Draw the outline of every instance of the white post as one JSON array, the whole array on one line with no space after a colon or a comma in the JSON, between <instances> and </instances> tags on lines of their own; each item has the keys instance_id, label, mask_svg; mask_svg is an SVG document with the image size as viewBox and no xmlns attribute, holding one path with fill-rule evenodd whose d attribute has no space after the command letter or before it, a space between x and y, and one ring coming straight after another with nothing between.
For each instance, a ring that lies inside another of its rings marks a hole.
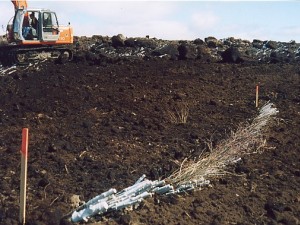
<instances>
[{"instance_id":1,"label":"white post","mask_svg":"<svg viewBox=\"0 0 300 225\"><path fill-rule=\"evenodd\" d=\"M28 128L23 128L22 131L22 140L21 159L21 168L20 187L20 209L19 220L20 224L25 225L26 219L26 197L27 177L27 168L28 148Z\"/></svg>"}]
</instances>

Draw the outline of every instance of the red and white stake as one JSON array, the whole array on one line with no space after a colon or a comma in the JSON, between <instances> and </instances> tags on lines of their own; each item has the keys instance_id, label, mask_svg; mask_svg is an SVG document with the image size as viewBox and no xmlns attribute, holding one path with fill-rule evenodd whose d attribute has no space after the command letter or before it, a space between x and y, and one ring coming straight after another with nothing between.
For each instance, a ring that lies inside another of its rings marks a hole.
<instances>
[{"instance_id":1,"label":"red and white stake","mask_svg":"<svg viewBox=\"0 0 300 225\"><path fill-rule=\"evenodd\" d=\"M26 221L26 197L27 177L27 168L28 148L28 128L23 128L22 131L22 139L21 158L21 168L20 187L20 209L19 220L20 224L24 225Z\"/></svg>"}]
</instances>

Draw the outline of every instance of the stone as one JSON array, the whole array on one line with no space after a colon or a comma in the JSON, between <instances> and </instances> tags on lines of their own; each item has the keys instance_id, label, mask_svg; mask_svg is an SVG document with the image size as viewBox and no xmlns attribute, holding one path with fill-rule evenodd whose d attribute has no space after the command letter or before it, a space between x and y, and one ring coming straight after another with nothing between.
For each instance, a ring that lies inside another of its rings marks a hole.
<instances>
[{"instance_id":1,"label":"stone","mask_svg":"<svg viewBox=\"0 0 300 225\"><path fill-rule=\"evenodd\" d=\"M157 47L157 43L154 40L150 39L142 39L140 38L136 40L136 46L141 47L147 48L154 49Z\"/></svg>"},{"instance_id":2,"label":"stone","mask_svg":"<svg viewBox=\"0 0 300 225\"><path fill-rule=\"evenodd\" d=\"M203 45L204 43L204 41L202 39L198 38L196 39L192 42L196 45Z\"/></svg>"},{"instance_id":3,"label":"stone","mask_svg":"<svg viewBox=\"0 0 300 225\"><path fill-rule=\"evenodd\" d=\"M179 54L177 45L171 44L167 45L166 45L161 48L156 49L152 51L152 55L155 56L165 56L170 59L177 59L178 55Z\"/></svg>"},{"instance_id":4,"label":"stone","mask_svg":"<svg viewBox=\"0 0 300 225\"><path fill-rule=\"evenodd\" d=\"M206 43L208 47L212 48L216 48L218 45L218 40L214 37L209 37L205 38L205 43Z\"/></svg>"},{"instance_id":5,"label":"stone","mask_svg":"<svg viewBox=\"0 0 300 225\"><path fill-rule=\"evenodd\" d=\"M129 38L125 40L124 43L126 47L135 47L136 45L136 39L134 38Z\"/></svg>"},{"instance_id":6,"label":"stone","mask_svg":"<svg viewBox=\"0 0 300 225\"><path fill-rule=\"evenodd\" d=\"M126 38L123 36L125 35L119 34L115 36L114 35L111 39L112 43L112 46L116 48L119 47L123 47L125 46L125 42Z\"/></svg>"},{"instance_id":7,"label":"stone","mask_svg":"<svg viewBox=\"0 0 300 225\"><path fill-rule=\"evenodd\" d=\"M221 52L222 60L223 62L232 63L240 63L244 61L241 57L241 55L239 51L236 47L231 47L227 49L222 53Z\"/></svg>"},{"instance_id":8,"label":"stone","mask_svg":"<svg viewBox=\"0 0 300 225\"><path fill-rule=\"evenodd\" d=\"M263 43L261 40L254 39L252 43L252 46L253 48L262 49L264 44Z\"/></svg>"},{"instance_id":9,"label":"stone","mask_svg":"<svg viewBox=\"0 0 300 225\"><path fill-rule=\"evenodd\" d=\"M82 203L81 199L80 201L80 196L79 195L75 195L75 194L71 196L70 199L70 204L72 208L76 208L79 207L80 203Z\"/></svg>"},{"instance_id":10,"label":"stone","mask_svg":"<svg viewBox=\"0 0 300 225\"><path fill-rule=\"evenodd\" d=\"M179 54L178 59L180 60L191 59L195 59L197 56L196 48L191 45L183 44L182 44L178 46L178 50Z\"/></svg>"},{"instance_id":11,"label":"stone","mask_svg":"<svg viewBox=\"0 0 300 225\"><path fill-rule=\"evenodd\" d=\"M273 41L267 41L265 45L266 47L272 49L276 49L277 47L277 42Z\"/></svg>"}]
</instances>

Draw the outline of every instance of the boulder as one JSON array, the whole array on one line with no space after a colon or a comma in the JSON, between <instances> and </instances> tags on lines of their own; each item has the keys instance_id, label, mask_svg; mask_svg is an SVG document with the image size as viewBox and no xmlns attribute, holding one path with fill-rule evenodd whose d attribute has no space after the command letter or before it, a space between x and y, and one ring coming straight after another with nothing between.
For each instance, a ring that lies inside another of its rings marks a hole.
<instances>
[{"instance_id":1,"label":"boulder","mask_svg":"<svg viewBox=\"0 0 300 225\"><path fill-rule=\"evenodd\" d=\"M276 51L272 51L274 52L271 52L270 56L270 60L268 60L272 63L289 63L294 61L295 59L295 54L291 53L290 54L287 50L286 52L284 51L280 52Z\"/></svg>"},{"instance_id":2,"label":"boulder","mask_svg":"<svg viewBox=\"0 0 300 225\"><path fill-rule=\"evenodd\" d=\"M204 41L202 39L198 38L196 39L192 42L196 45L203 45L204 43Z\"/></svg>"},{"instance_id":3,"label":"boulder","mask_svg":"<svg viewBox=\"0 0 300 225\"><path fill-rule=\"evenodd\" d=\"M125 43L124 43L126 39L124 35L120 34L116 35L111 38L112 44L112 46L116 48L119 47L124 47L125 45Z\"/></svg>"},{"instance_id":4,"label":"boulder","mask_svg":"<svg viewBox=\"0 0 300 225\"><path fill-rule=\"evenodd\" d=\"M254 39L252 43L252 47L259 49L263 49L262 48L264 44L263 43L263 41L256 39Z\"/></svg>"},{"instance_id":5,"label":"boulder","mask_svg":"<svg viewBox=\"0 0 300 225\"><path fill-rule=\"evenodd\" d=\"M291 45L296 45L296 41L294 40L292 40L288 43Z\"/></svg>"},{"instance_id":6,"label":"boulder","mask_svg":"<svg viewBox=\"0 0 300 225\"><path fill-rule=\"evenodd\" d=\"M198 55L197 54L197 59L202 61L205 62L211 62L216 61L213 57L212 58L211 49L204 45L202 45L197 47L197 51Z\"/></svg>"},{"instance_id":7,"label":"boulder","mask_svg":"<svg viewBox=\"0 0 300 225\"><path fill-rule=\"evenodd\" d=\"M125 40L124 43L126 47L142 47L146 48L155 49L158 45L156 41L152 39L142 38L129 38Z\"/></svg>"},{"instance_id":8,"label":"boulder","mask_svg":"<svg viewBox=\"0 0 300 225\"><path fill-rule=\"evenodd\" d=\"M157 41L155 41L151 39L138 39L137 38L136 43L138 47L142 47L147 48L154 49L158 46L156 42Z\"/></svg>"},{"instance_id":9,"label":"boulder","mask_svg":"<svg viewBox=\"0 0 300 225\"><path fill-rule=\"evenodd\" d=\"M179 60L192 59L196 59L197 57L197 50L193 45L189 45L184 43L178 46L178 51L179 55L178 58Z\"/></svg>"},{"instance_id":10,"label":"boulder","mask_svg":"<svg viewBox=\"0 0 300 225\"><path fill-rule=\"evenodd\" d=\"M223 62L232 63L240 63L245 61L241 58L241 54L238 49L239 48L233 47L231 47L225 50L225 51L221 53L222 60Z\"/></svg>"},{"instance_id":11,"label":"boulder","mask_svg":"<svg viewBox=\"0 0 300 225\"><path fill-rule=\"evenodd\" d=\"M4 36L0 36L0 46L3 45L4 45L8 44L5 34Z\"/></svg>"},{"instance_id":12,"label":"boulder","mask_svg":"<svg viewBox=\"0 0 300 225\"><path fill-rule=\"evenodd\" d=\"M216 48L218 46L219 42L215 37L209 37L205 38L205 43L206 43L208 47L212 48Z\"/></svg>"},{"instance_id":13,"label":"boulder","mask_svg":"<svg viewBox=\"0 0 300 225\"><path fill-rule=\"evenodd\" d=\"M240 40L239 45L246 48L251 46L251 42L247 40Z\"/></svg>"},{"instance_id":14,"label":"boulder","mask_svg":"<svg viewBox=\"0 0 300 225\"><path fill-rule=\"evenodd\" d=\"M134 38L129 38L125 40L124 43L126 47L135 47L136 45L136 39Z\"/></svg>"},{"instance_id":15,"label":"boulder","mask_svg":"<svg viewBox=\"0 0 300 225\"><path fill-rule=\"evenodd\" d=\"M295 55L296 57L300 57L300 48L296 51Z\"/></svg>"},{"instance_id":16,"label":"boulder","mask_svg":"<svg viewBox=\"0 0 300 225\"><path fill-rule=\"evenodd\" d=\"M276 49L277 47L277 42L273 41L267 41L265 44L266 47L272 49Z\"/></svg>"},{"instance_id":17,"label":"boulder","mask_svg":"<svg viewBox=\"0 0 300 225\"><path fill-rule=\"evenodd\" d=\"M124 41L126 47L141 47L153 49L157 48L158 45L156 41L152 39L144 38L129 38L125 40L125 43Z\"/></svg>"},{"instance_id":18,"label":"boulder","mask_svg":"<svg viewBox=\"0 0 300 225\"><path fill-rule=\"evenodd\" d=\"M179 54L178 50L178 46L174 44L168 44L160 48L158 48L152 51L152 55L154 56L170 58L171 59L175 59L173 60L177 59L177 58Z\"/></svg>"},{"instance_id":19,"label":"boulder","mask_svg":"<svg viewBox=\"0 0 300 225\"><path fill-rule=\"evenodd\" d=\"M223 41L223 45L229 46L230 47L233 43L229 38L224 40Z\"/></svg>"}]
</instances>

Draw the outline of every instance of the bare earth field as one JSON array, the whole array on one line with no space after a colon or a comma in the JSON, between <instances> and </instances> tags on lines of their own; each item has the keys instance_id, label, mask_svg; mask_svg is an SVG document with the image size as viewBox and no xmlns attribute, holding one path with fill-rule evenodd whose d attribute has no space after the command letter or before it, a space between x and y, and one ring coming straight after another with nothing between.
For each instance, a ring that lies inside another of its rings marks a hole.
<instances>
[{"instance_id":1,"label":"bare earth field","mask_svg":"<svg viewBox=\"0 0 300 225\"><path fill-rule=\"evenodd\" d=\"M251 121L259 112L255 107L255 85L260 83L260 106L268 101L273 102L280 112L266 134L267 148L260 154L248 155L234 166L228 169L228 175L210 180L212 185L201 190L174 196L158 196L146 199L138 208L132 211L126 210L92 218L87 224L163 224L167 225L202 224L287 224L292 225L300 223L300 64L279 63L275 64L251 63L240 64L206 63L195 60L121 60L117 62L92 65L85 61L68 63L64 65L46 62L37 67L18 69L15 73L0 76L0 225L18 224L19 200L21 129L28 126L30 133L28 175L27 225L61 225L72 224L62 217L73 210L70 200L71 195L79 195L82 201L87 201L93 197L113 187L120 190L133 184L141 175L146 174L148 179L163 179L179 168L181 162L186 158L194 159L203 151L209 151L206 142L210 141L214 145L225 139L240 125ZM189 113L186 124L181 124L171 120L170 113L184 106L188 107Z\"/></svg>"}]
</instances>

